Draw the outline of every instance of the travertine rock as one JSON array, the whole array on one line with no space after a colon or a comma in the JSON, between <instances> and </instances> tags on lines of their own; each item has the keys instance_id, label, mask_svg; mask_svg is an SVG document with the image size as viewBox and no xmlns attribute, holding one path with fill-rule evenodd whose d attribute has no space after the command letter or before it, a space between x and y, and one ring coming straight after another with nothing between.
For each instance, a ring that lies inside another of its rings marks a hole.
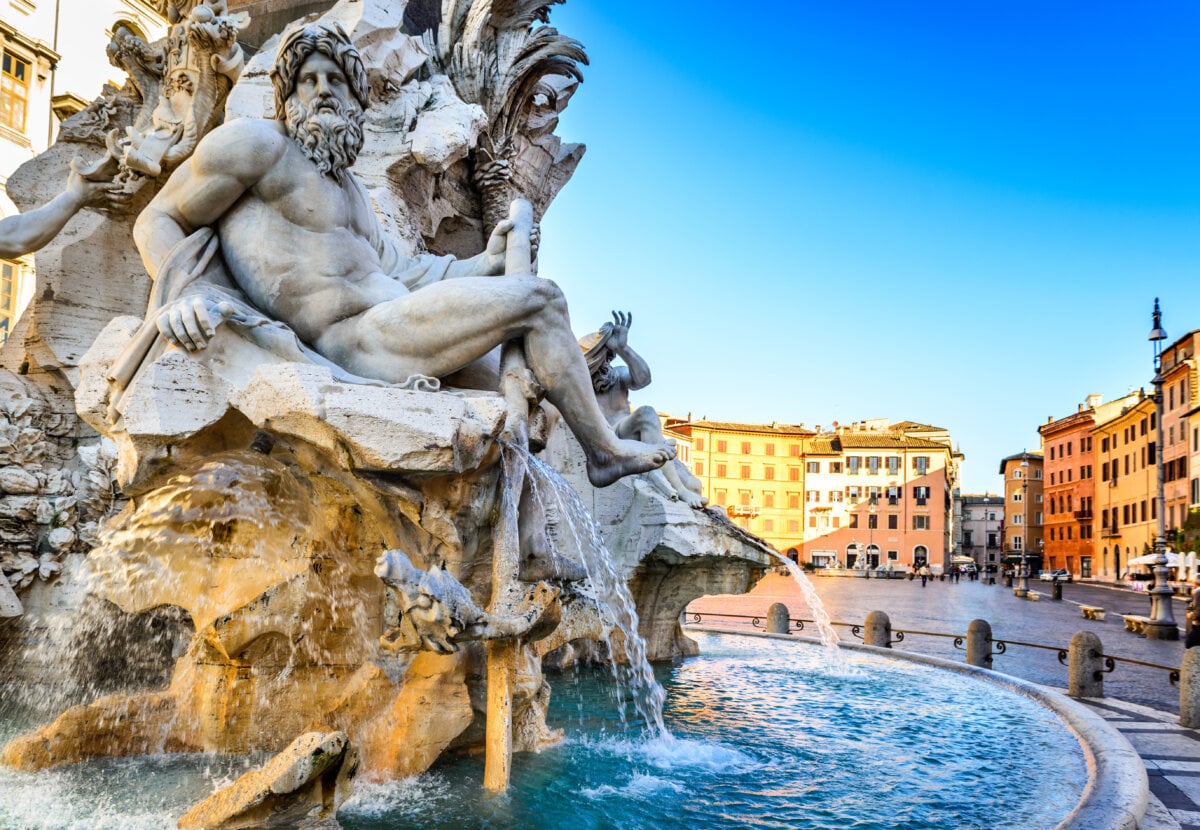
<instances>
[{"instance_id":1,"label":"travertine rock","mask_svg":"<svg viewBox=\"0 0 1200 830\"><path fill-rule=\"evenodd\" d=\"M290 745L259 769L244 774L235 781L197 804L178 820L180 830L238 830L245 828L288 827L336 827L336 810L350 795L358 763L356 753L344 732L310 732L296 738Z\"/></svg>"}]
</instances>

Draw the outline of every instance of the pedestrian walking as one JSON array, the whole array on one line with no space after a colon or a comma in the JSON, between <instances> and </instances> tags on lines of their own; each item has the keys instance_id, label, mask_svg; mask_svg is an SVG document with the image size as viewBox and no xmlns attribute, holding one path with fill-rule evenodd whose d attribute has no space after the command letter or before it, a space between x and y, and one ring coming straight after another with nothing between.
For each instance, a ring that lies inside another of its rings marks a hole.
<instances>
[{"instance_id":1,"label":"pedestrian walking","mask_svg":"<svg viewBox=\"0 0 1200 830\"><path fill-rule=\"evenodd\" d=\"M926 586L930 573L928 566L923 564L920 569L919 573L920 573L922 588L927 587Z\"/></svg>"}]
</instances>

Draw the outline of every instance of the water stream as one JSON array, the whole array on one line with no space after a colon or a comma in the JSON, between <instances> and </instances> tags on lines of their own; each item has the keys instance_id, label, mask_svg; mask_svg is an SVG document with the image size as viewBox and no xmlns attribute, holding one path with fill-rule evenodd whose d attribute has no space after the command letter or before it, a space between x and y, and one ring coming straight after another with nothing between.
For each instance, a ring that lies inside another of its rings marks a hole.
<instances>
[{"instance_id":1,"label":"water stream","mask_svg":"<svg viewBox=\"0 0 1200 830\"><path fill-rule=\"evenodd\" d=\"M663 709L666 695L649 662L646 640L638 632L639 620L634 600L622 571L616 564L604 541L598 524L577 493L558 472L544 462L526 452L524 456L533 494L546 515L555 517L556 532L550 535L558 548L556 555L580 563L586 571L598 610L611 629L607 644L613 657L612 669L619 688L629 693L649 739L671 741L672 737L664 722ZM623 649L627 662L617 659ZM613 634L619 635L619 642L615 641Z\"/></svg>"},{"instance_id":2,"label":"water stream","mask_svg":"<svg viewBox=\"0 0 1200 830\"><path fill-rule=\"evenodd\" d=\"M864 677L866 673L851 664L839 646L840 641L830 617L814 587L801 567L787 557L773 551L772 553L787 569L799 588L813 616L828 663L829 673L843 677Z\"/></svg>"}]
</instances>

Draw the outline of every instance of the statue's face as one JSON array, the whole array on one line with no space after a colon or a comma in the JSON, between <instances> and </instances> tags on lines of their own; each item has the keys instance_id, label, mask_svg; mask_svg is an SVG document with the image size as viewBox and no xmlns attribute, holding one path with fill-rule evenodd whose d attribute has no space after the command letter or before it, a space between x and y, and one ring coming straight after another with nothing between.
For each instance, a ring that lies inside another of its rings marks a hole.
<instances>
[{"instance_id":1,"label":"statue's face","mask_svg":"<svg viewBox=\"0 0 1200 830\"><path fill-rule=\"evenodd\" d=\"M310 112L324 107L332 110L339 109L330 99L336 99L343 108L351 102L351 93L344 73L338 64L323 53L314 52L302 63L298 72L293 94Z\"/></svg>"}]
</instances>

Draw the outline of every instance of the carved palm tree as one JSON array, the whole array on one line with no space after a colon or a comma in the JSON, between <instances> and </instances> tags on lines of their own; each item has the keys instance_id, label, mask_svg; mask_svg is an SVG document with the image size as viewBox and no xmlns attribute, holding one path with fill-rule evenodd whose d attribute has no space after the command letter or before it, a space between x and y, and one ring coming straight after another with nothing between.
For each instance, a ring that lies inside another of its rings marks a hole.
<instances>
[{"instance_id":1,"label":"carved palm tree","mask_svg":"<svg viewBox=\"0 0 1200 830\"><path fill-rule=\"evenodd\" d=\"M427 32L426 41L437 68L449 77L462 100L480 105L489 120L473 157L475 181L482 191L485 234L507 215L510 201L518 195L512 182L511 161L524 116L536 93L552 97L555 89L543 81L554 74L582 82L581 64L588 63L582 43L560 34L548 25L550 7L565 0L443 0L442 19L434 41Z\"/></svg>"}]
</instances>

